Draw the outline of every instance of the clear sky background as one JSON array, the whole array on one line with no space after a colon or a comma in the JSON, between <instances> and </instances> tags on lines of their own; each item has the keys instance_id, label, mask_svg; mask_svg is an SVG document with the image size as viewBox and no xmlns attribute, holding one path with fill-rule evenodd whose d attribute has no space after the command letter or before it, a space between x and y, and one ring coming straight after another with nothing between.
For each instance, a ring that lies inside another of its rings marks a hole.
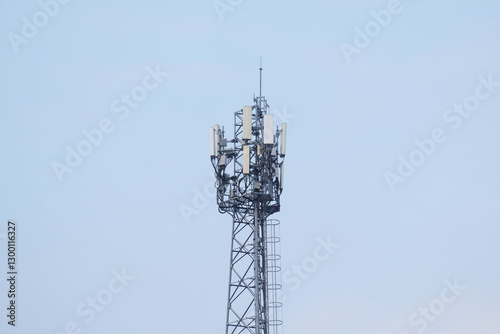
<instances>
[{"instance_id":1,"label":"clear sky background","mask_svg":"<svg viewBox=\"0 0 500 334\"><path fill-rule=\"evenodd\" d=\"M264 77L263 92L277 117L289 123L285 189L281 198L282 212L275 215L281 222L285 333L400 334L428 333L493 334L500 333L500 242L500 57L500 2L491 0L463 1L402 0L399 5L387 0L351 1L232 1L231 10L218 14L211 0L175 1L76 1L46 7L50 0L0 1L0 245L1 277L6 277L6 220L13 219L18 223L18 315L16 328L7 325L7 280L0 280L1 333L225 333L231 216L219 214L211 190L214 181L209 157L208 128L218 122L232 135L233 112L250 103L258 88L259 56L263 57ZM71 167L67 165L68 148L89 153ZM141 100L129 108L121 97L133 93ZM331 254L321 248L321 240L340 244ZM94 144L85 146L85 131L95 134ZM449 108L467 103L463 116ZM415 141L427 144L427 155L421 151ZM67 166L58 178L53 166ZM107 131L101 137L91 130L101 127ZM437 130L439 142L428 143ZM148 72L152 71L161 72L154 81ZM391 17L377 13L390 8ZM97 299L95 310L88 304ZM393 186L385 178L392 174Z\"/></svg>"}]
</instances>

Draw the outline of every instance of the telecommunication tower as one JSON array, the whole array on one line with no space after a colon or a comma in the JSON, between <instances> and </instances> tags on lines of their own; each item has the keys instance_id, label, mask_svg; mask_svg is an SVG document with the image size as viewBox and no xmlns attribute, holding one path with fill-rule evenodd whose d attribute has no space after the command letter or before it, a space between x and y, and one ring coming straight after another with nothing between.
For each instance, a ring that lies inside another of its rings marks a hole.
<instances>
[{"instance_id":1,"label":"telecommunication tower","mask_svg":"<svg viewBox=\"0 0 500 334\"><path fill-rule=\"evenodd\" d=\"M283 190L284 172L284 159L286 152L286 140L287 124L283 123L280 129L274 127L274 115L269 114L269 106L262 94L262 68L260 68L260 88L259 96L254 98L254 106L246 106L234 113L234 139L228 139L223 128L216 124L210 128L210 154L216 177L217 201L220 213L228 213L233 217L226 326L226 333L278 334L282 332L280 246L279 221L268 217L280 210L280 195Z\"/></svg>"}]
</instances>

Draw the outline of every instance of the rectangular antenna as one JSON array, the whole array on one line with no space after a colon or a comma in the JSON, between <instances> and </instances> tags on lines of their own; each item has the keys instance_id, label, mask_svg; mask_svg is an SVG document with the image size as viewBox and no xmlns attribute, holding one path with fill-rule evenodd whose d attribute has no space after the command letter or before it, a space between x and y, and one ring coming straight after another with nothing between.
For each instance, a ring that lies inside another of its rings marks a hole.
<instances>
[{"instance_id":1,"label":"rectangular antenna","mask_svg":"<svg viewBox=\"0 0 500 334\"><path fill-rule=\"evenodd\" d=\"M281 143L280 154L281 157L285 157L286 153L286 143L287 127L287 123L282 123Z\"/></svg>"},{"instance_id":2,"label":"rectangular antenna","mask_svg":"<svg viewBox=\"0 0 500 334\"><path fill-rule=\"evenodd\" d=\"M214 142L215 156L219 155L218 154L219 148L219 140L220 136L219 131L220 128L219 125L215 124L214 127Z\"/></svg>"},{"instance_id":3,"label":"rectangular antenna","mask_svg":"<svg viewBox=\"0 0 500 334\"><path fill-rule=\"evenodd\" d=\"M283 189L284 185L284 162L281 163L280 172L280 189Z\"/></svg>"},{"instance_id":4,"label":"rectangular antenna","mask_svg":"<svg viewBox=\"0 0 500 334\"><path fill-rule=\"evenodd\" d=\"M250 146L246 145L244 145L243 148L243 174L249 174L250 172Z\"/></svg>"},{"instance_id":5,"label":"rectangular antenna","mask_svg":"<svg viewBox=\"0 0 500 334\"><path fill-rule=\"evenodd\" d=\"M274 115L267 114L265 115L264 116L263 122L264 128L264 132L263 136L264 144L274 144Z\"/></svg>"},{"instance_id":6,"label":"rectangular antenna","mask_svg":"<svg viewBox=\"0 0 500 334\"><path fill-rule=\"evenodd\" d=\"M242 139L252 140L252 107L250 106L244 106L243 109L243 128Z\"/></svg>"},{"instance_id":7,"label":"rectangular antenna","mask_svg":"<svg viewBox=\"0 0 500 334\"><path fill-rule=\"evenodd\" d=\"M215 131L214 127L210 127L209 131L210 133L210 155L211 157L215 157L216 156L215 141Z\"/></svg>"}]
</instances>

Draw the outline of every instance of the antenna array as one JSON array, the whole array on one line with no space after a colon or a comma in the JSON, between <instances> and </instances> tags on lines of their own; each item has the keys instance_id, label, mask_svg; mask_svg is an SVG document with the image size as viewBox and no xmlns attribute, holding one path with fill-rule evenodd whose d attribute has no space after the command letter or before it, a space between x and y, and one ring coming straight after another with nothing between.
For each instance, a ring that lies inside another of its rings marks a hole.
<instances>
[{"instance_id":1,"label":"antenna array","mask_svg":"<svg viewBox=\"0 0 500 334\"><path fill-rule=\"evenodd\" d=\"M279 221L267 218L280 210L280 196L283 190L284 180L284 160L286 153L286 140L287 124L283 123L280 129L274 126L274 115L269 114L269 106L262 94L262 66L260 72L260 88L259 97L254 98L254 106L245 106L234 113L234 139L226 138L224 129L217 124L210 128L210 155L216 178L218 212L231 214L233 220L226 328L226 333L278 334L281 330L281 274L279 244Z\"/></svg>"}]
</instances>

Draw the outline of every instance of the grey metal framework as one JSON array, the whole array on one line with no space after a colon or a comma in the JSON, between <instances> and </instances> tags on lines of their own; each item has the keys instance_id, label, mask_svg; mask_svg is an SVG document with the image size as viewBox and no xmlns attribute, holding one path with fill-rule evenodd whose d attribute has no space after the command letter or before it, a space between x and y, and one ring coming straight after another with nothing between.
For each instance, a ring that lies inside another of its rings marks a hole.
<instances>
[{"instance_id":1,"label":"grey metal framework","mask_svg":"<svg viewBox=\"0 0 500 334\"><path fill-rule=\"evenodd\" d=\"M285 155L286 122L278 129L274 130L274 118L269 116L269 107L264 96L254 97L254 105L242 109L234 113L234 138L229 140L225 136L224 129L216 125L210 130L211 142L211 158L216 177L217 201L220 213L229 213L233 218L226 328L226 333L278 334L282 331L281 308L281 289L279 235L279 221L267 218L280 210L280 195L283 189L283 162ZM249 113L251 107L251 125Z\"/></svg>"}]
</instances>

